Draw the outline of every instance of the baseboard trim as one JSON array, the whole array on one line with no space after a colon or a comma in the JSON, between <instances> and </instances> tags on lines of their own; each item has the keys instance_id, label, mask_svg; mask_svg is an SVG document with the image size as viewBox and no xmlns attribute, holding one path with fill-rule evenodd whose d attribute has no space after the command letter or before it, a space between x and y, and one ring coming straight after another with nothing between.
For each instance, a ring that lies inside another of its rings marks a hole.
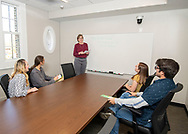
<instances>
[{"instance_id":1,"label":"baseboard trim","mask_svg":"<svg viewBox=\"0 0 188 134\"><path fill-rule=\"evenodd\" d=\"M187 109L185 104L178 103L174 102L172 102L169 104L175 106L179 107L183 107L187 115L188 118L188 109Z\"/></svg>"}]
</instances>

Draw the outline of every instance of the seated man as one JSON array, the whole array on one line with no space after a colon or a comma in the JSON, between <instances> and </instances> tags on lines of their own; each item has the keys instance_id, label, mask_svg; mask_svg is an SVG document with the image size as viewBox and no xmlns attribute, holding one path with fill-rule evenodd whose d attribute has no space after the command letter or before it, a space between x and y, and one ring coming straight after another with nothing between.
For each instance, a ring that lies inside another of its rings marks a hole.
<instances>
[{"instance_id":1,"label":"seated man","mask_svg":"<svg viewBox=\"0 0 188 134\"><path fill-rule=\"evenodd\" d=\"M179 64L175 61L172 59L158 59L156 62L155 71L156 69L156 74L160 79L155 81L152 85L145 89L145 91L136 93L131 92L131 96L136 96L138 97L122 99L120 98L110 98L108 103L115 104L109 108L114 112L114 113L117 118L116 124L114 126L111 132L111 134L118 134L119 130L119 122L118 118L122 118L127 120L132 121L132 113L126 108L121 106L124 105L131 107L138 108L144 107L142 109L143 113L141 117L137 117L137 123L146 127L151 127L151 117L153 112L160 101L161 100L166 96L168 92L176 87L174 82L173 79L179 70Z\"/></svg>"}]
</instances>

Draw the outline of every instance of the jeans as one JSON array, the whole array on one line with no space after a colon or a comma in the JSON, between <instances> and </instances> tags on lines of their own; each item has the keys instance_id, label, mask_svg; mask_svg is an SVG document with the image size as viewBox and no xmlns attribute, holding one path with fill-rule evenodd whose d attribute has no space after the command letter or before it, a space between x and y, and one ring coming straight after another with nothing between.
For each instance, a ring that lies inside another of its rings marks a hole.
<instances>
[{"instance_id":1,"label":"jeans","mask_svg":"<svg viewBox=\"0 0 188 134\"><path fill-rule=\"evenodd\" d=\"M118 134L119 132L119 118L121 118L132 122L133 121L132 112L130 111L125 107L120 106L119 104L114 104L116 105L112 105L112 106L108 108L111 110L115 113L115 115L117 118L117 120L111 132L109 133L112 134ZM129 97L130 93L126 92L124 93L120 96L121 99L132 98L137 98L134 96L130 96ZM148 124L144 125L146 127L151 127L151 123L146 123Z\"/></svg>"},{"instance_id":2,"label":"jeans","mask_svg":"<svg viewBox=\"0 0 188 134\"><path fill-rule=\"evenodd\" d=\"M114 104L116 105L112 105L112 106L108 108L111 110L116 114L117 112L122 106L118 105L120 104ZM134 96L128 96L131 94L127 92L124 92L120 97L120 99L133 98L137 98Z\"/></svg>"},{"instance_id":3,"label":"jeans","mask_svg":"<svg viewBox=\"0 0 188 134\"><path fill-rule=\"evenodd\" d=\"M119 122L119 118L125 119L132 122L133 121L132 118L132 112L130 112L127 108L123 107L120 109L119 109L115 115L117 118L117 120L111 132L109 133L112 134L118 134L119 132L119 124L120 126Z\"/></svg>"}]
</instances>

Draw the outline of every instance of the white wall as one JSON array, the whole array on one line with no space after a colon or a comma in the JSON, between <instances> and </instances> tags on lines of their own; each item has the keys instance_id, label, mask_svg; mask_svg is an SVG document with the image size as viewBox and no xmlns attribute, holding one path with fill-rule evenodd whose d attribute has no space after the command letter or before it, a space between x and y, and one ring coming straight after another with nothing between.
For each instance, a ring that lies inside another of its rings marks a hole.
<instances>
[{"instance_id":1,"label":"white wall","mask_svg":"<svg viewBox=\"0 0 188 134\"><path fill-rule=\"evenodd\" d=\"M152 74L154 71L153 67L155 62L158 58L165 57L172 58L178 61L181 66L180 72L179 72L174 81L183 83L184 87L183 91L175 95L173 101L185 104L186 100L187 88L188 63L186 61L188 56L187 52L188 48L187 42L188 42L187 34L188 36L188 9L183 10L177 10L156 12L125 15L110 17L96 18L90 19L69 21L65 21L60 23L60 31L61 39L60 37L61 51L61 63L68 62L73 62L74 57L72 56L73 46L76 42L76 37L79 33L88 34L106 34L137 33L139 30L139 28L143 28L142 32L150 33L154 33L154 38L152 58L151 62L153 66L151 66L151 70ZM144 15L144 19L141 25L136 24L136 15ZM134 54L129 56L139 56L133 53Z\"/></svg>"},{"instance_id":2,"label":"white wall","mask_svg":"<svg viewBox=\"0 0 188 134\"><path fill-rule=\"evenodd\" d=\"M32 67L35 56L39 54L43 55L45 58L45 62L44 69L46 73L47 74L53 76L61 72L60 67L60 53L59 48L60 50L59 39L59 22L53 21L48 19L48 12L43 11L36 8L30 7L31 6L26 6L27 29L28 55L28 60L30 67L31 65ZM51 54L47 53L43 45L43 32L46 26L50 26L53 27L56 35L56 47L53 53ZM11 69L7 70L0 70L0 75L4 73L8 73L10 75L13 70L14 69ZM3 90L2 90L0 86L0 100L4 99L5 97Z\"/></svg>"},{"instance_id":3,"label":"white wall","mask_svg":"<svg viewBox=\"0 0 188 134\"><path fill-rule=\"evenodd\" d=\"M53 76L54 76L59 73L60 73L60 53L59 48L60 50L59 39L60 35L59 34L59 22L53 21L48 19L48 12L43 11L33 7L27 6L27 27L28 45L28 60L31 66L32 64L33 66L35 56L39 54L43 55L45 58L45 63L44 68L47 74ZM56 47L53 53L51 54L47 53L44 47L43 42L43 33L46 26L52 26L56 35Z\"/></svg>"}]
</instances>

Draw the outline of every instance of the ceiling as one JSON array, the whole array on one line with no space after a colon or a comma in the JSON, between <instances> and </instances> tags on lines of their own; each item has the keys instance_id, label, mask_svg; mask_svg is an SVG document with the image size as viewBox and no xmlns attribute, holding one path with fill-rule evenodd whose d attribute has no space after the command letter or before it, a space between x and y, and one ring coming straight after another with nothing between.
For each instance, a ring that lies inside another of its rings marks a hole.
<instances>
[{"instance_id":1,"label":"ceiling","mask_svg":"<svg viewBox=\"0 0 188 134\"><path fill-rule=\"evenodd\" d=\"M60 0L15 0L24 3L27 5L35 7L46 11L49 12L49 19L53 19L58 21L65 20L84 19L87 18L100 17L116 15L129 14L137 13L150 12L158 11L171 10L188 8L188 0L67 0L68 2L67 3L63 2ZM62 4L64 7L62 10L60 7Z\"/></svg>"},{"instance_id":2,"label":"ceiling","mask_svg":"<svg viewBox=\"0 0 188 134\"><path fill-rule=\"evenodd\" d=\"M26 3L24 4L28 5L42 9L46 11L54 11L59 10L61 5L65 6L64 7L64 9L68 9L78 7L92 5L101 3L105 4L113 1L117 2L121 0L66 0L68 1L67 3L63 2L60 0L15 0L23 3ZM176 6L178 7L180 6L184 6L185 3L188 3L188 0L166 0L168 4L169 3L173 3L175 7ZM135 0L130 0L133 1L137 1ZM156 1L158 0L154 0L152 1ZM151 1L153 0L149 0Z\"/></svg>"},{"instance_id":3,"label":"ceiling","mask_svg":"<svg viewBox=\"0 0 188 134\"><path fill-rule=\"evenodd\" d=\"M67 3L63 2L60 0L16 0L23 3L24 3L28 5L42 9L46 11L52 11L59 10L61 5L65 6L64 7L64 9L74 8L76 7L85 6L101 3L113 1L118 1L116 0L66 0L69 2Z\"/></svg>"}]
</instances>

